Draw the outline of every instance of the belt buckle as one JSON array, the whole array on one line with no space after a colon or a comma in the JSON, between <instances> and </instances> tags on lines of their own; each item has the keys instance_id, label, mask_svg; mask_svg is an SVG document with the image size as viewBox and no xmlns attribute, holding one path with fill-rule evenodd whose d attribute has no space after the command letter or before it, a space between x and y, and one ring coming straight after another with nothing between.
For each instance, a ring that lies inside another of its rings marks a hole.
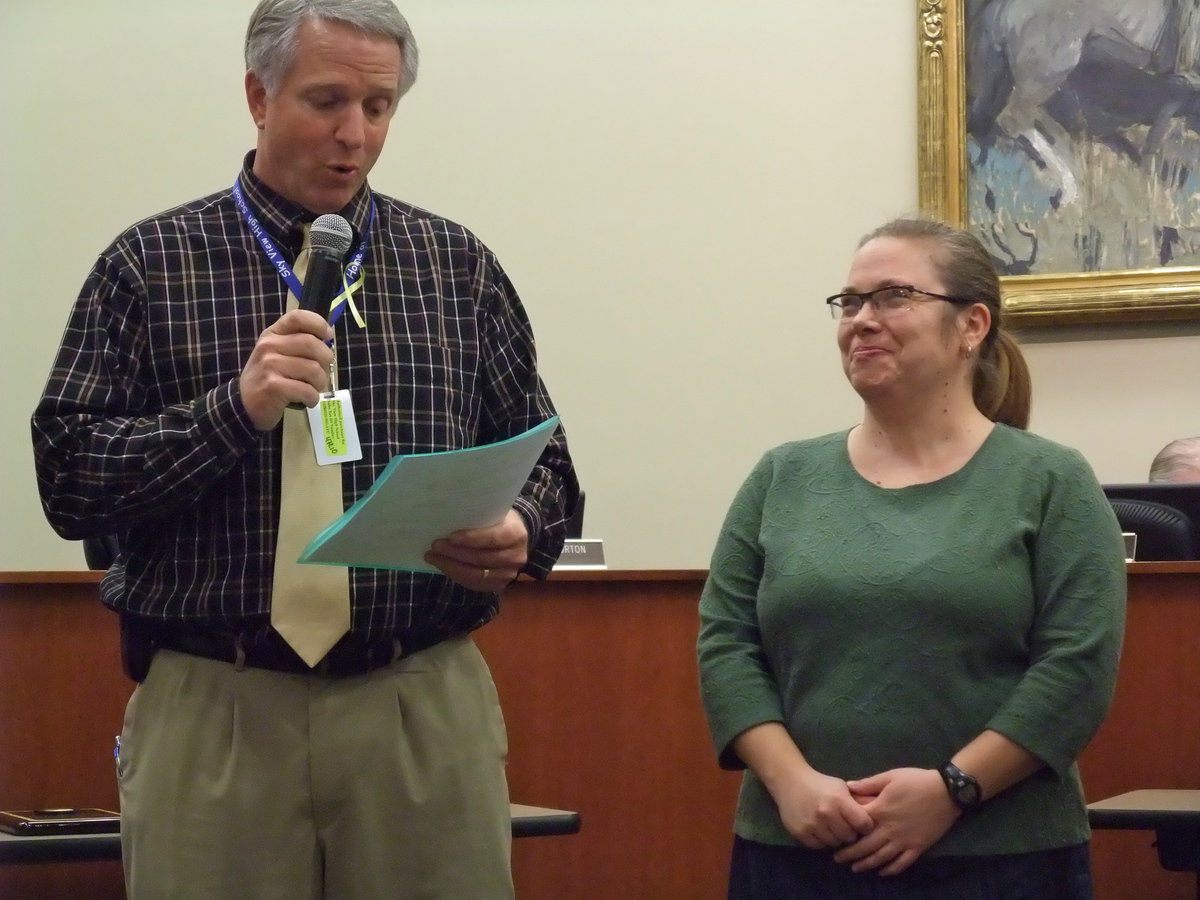
<instances>
[{"instance_id":1,"label":"belt buckle","mask_svg":"<svg viewBox=\"0 0 1200 900\"><path fill-rule=\"evenodd\" d=\"M361 655L347 655L343 665L335 661L334 652L330 652L311 669L312 673L324 678L351 677L366 674L377 669L393 664L404 656L406 652L399 637L393 636L390 648L380 639L362 648Z\"/></svg>"},{"instance_id":2,"label":"belt buckle","mask_svg":"<svg viewBox=\"0 0 1200 900\"><path fill-rule=\"evenodd\" d=\"M337 650L332 650L311 669L312 673L322 678L333 679L363 674L373 668L373 658L372 647L363 648L364 656L348 653L341 657L336 657Z\"/></svg>"}]
</instances>

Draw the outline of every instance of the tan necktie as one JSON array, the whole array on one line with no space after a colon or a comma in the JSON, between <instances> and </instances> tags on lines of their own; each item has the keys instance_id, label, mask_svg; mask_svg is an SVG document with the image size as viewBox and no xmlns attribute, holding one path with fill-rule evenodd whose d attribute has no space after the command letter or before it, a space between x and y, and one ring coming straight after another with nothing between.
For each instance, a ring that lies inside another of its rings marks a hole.
<instances>
[{"instance_id":1,"label":"tan necktie","mask_svg":"<svg viewBox=\"0 0 1200 900\"><path fill-rule=\"evenodd\" d=\"M296 561L314 536L344 512L340 465L318 466L316 460L306 410L286 408L283 418L280 509L271 608L271 623L310 667L314 667L350 627L349 577L347 568L318 565L300 565ZM309 233L306 225L303 246L293 268L298 279L303 280L309 259ZM299 299L289 293L288 310L298 307Z\"/></svg>"}]
</instances>

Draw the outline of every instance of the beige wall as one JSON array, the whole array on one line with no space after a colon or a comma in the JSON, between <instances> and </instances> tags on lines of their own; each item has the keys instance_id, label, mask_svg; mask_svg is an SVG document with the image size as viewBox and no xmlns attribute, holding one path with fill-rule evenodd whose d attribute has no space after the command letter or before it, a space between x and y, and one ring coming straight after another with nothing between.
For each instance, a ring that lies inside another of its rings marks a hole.
<instances>
[{"instance_id":1,"label":"beige wall","mask_svg":"<svg viewBox=\"0 0 1200 900\"><path fill-rule=\"evenodd\" d=\"M496 250L520 290L537 330L545 373L566 423L588 499L586 535L604 538L613 568L702 568L732 492L763 449L777 442L840 428L857 420L858 404L842 380L821 298L840 286L855 238L882 219L916 208L915 3L905 0L753 0L735 5L723 0L401 0L423 48L422 77L399 111L372 185L467 224ZM6 476L0 535L0 570L81 568L79 546L59 541L42 520L34 489L26 423L52 358L70 304L96 254L119 230L139 217L229 184L254 135L242 98L240 44L251 4L248 0L61 0L52 4L0 0L0 174L3 307L7 328L0 451ZM1153 452L1174 435L1200 432L1200 325L1041 331L1027 345L1036 385L1034 429L1083 450L1103 480L1141 480Z\"/></svg>"}]
</instances>

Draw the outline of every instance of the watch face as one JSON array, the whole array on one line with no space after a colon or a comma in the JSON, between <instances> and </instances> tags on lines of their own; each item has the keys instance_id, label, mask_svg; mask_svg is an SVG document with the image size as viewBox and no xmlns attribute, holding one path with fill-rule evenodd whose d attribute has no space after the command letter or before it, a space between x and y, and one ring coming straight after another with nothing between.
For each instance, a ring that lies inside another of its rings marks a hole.
<instances>
[{"instance_id":1,"label":"watch face","mask_svg":"<svg viewBox=\"0 0 1200 900\"><path fill-rule=\"evenodd\" d=\"M965 807L969 807L977 805L980 800L980 789L978 783L972 778L964 775L955 788L955 794L956 798L961 805Z\"/></svg>"},{"instance_id":2,"label":"watch face","mask_svg":"<svg viewBox=\"0 0 1200 900\"><path fill-rule=\"evenodd\" d=\"M981 790L977 781L971 776L965 773L952 764L948 763L941 768L941 774L951 797L961 809L966 810L979 806L981 800Z\"/></svg>"}]
</instances>

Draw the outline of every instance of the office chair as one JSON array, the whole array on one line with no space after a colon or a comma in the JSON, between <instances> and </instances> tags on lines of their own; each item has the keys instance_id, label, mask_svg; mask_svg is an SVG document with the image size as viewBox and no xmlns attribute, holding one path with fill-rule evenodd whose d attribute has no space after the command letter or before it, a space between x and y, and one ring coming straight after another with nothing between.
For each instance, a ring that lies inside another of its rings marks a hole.
<instances>
[{"instance_id":1,"label":"office chair","mask_svg":"<svg viewBox=\"0 0 1200 900\"><path fill-rule=\"evenodd\" d=\"M1135 557L1138 561L1193 560L1200 558L1200 550L1197 546L1196 531L1188 516L1175 508L1152 501L1116 498L1109 500L1123 531L1136 533L1137 537Z\"/></svg>"},{"instance_id":2,"label":"office chair","mask_svg":"<svg viewBox=\"0 0 1200 900\"><path fill-rule=\"evenodd\" d=\"M565 537L568 539L580 539L582 536L582 529L584 512L585 492L580 489L575 507L571 515L566 522L566 530Z\"/></svg>"}]
</instances>

